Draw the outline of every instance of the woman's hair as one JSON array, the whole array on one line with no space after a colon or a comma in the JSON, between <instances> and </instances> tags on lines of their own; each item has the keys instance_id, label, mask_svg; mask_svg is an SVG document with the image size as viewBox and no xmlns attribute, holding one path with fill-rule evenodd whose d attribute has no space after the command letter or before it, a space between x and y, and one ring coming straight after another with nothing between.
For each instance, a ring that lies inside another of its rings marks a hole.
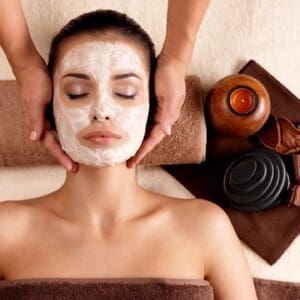
<instances>
[{"instance_id":1,"label":"woman's hair","mask_svg":"<svg viewBox=\"0 0 300 300\"><path fill-rule=\"evenodd\" d=\"M125 14L116 11L99 9L91 12L85 13L69 21L54 37L51 42L48 63L48 67L50 74L52 77L59 54L60 47L63 42L78 35L86 33L105 33L109 31L115 32L132 39L143 47L149 59L150 71L149 91L150 99L150 107L149 111L148 124L154 121L154 115L156 104L156 98L154 92L154 74L156 66L156 61L155 48L151 38L150 37L139 24ZM47 115L52 127L55 128L52 101L48 107Z\"/></svg>"}]
</instances>

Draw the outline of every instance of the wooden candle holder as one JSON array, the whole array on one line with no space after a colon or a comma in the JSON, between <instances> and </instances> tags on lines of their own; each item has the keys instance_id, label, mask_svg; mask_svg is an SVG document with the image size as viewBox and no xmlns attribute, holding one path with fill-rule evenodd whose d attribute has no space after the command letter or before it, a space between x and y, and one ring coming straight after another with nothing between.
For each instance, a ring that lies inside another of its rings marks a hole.
<instances>
[{"instance_id":1,"label":"wooden candle holder","mask_svg":"<svg viewBox=\"0 0 300 300\"><path fill-rule=\"evenodd\" d=\"M209 120L213 128L225 134L242 137L246 137L254 134L262 127L269 117L271 108L271 104L267 90L258 80L251 76L242 74L238 74L225 77L217 82L208 95L207 106Z\"/></svg>"}]
</instances>

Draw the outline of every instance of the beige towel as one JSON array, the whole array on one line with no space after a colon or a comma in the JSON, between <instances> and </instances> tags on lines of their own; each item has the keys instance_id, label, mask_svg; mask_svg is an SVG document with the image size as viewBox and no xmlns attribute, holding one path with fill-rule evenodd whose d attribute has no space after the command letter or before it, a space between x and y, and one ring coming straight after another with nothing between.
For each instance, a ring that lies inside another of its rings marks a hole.
<instances>
[{"instance_id":1,"label":"beige towel","mask_svg":"<svg viewBox=\"0 0 300 300\"><path fill-rule=\"evenodd\" d=\"M205 160L206 150L206 127L204 113L204 99L200 79L196 76L186 76L186 97L179 120L173 126L171 136L166 136L141 162L142 164L153 165L195 163L199 163ZM9 81L0 81L0 166L23 166L53 164L58 163L54 157L38 142L31 142L29 139L29 130L26 125L21 106L19 91L16 81L11 80Z\"/></svg>"}]
</instances>

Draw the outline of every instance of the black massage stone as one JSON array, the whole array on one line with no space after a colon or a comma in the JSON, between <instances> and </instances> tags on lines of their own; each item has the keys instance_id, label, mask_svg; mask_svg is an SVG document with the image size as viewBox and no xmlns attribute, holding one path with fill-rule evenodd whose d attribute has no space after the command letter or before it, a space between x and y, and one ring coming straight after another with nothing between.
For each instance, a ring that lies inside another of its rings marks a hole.
<instances>
[{"instance_id":1,"label":"black massage stone","mask_svg":"<svg viewBox=\"0 0 300 300\"><path fill-rule=\"evenodd\" d=\"M265 148L258 148L247 153L233 161L228 167L225 173L223 181L223 187L226 197L226 202L231 206L242 211L259 211L276 205L280 203L280 197L283 193L287 192L290 186L290 179L282 159L276 152Z\"/></svg>"}]
</instances>

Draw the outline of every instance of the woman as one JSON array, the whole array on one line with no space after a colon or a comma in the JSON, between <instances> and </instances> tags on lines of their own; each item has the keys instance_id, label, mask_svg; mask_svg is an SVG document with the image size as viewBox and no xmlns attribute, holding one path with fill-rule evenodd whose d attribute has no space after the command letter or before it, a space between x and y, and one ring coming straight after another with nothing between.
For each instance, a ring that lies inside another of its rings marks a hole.
<instances>
[{"instance_id":1,"label":"woman","mask_svg":"<svg viewBox=\"0 0 300 300\"><path fill-rule=\"evenodd\" d=\"M153 71L155 67L155 52L151 39L141 27L125 15L109 10L99 10L78 17L67 24L52 41L49 59L49 69L54 81L53 110L56 128L61 146L71 158L79 163L78 173L67 172L64 184L57 191L37 198L19 201L5 201L0 204L0 270L3 279L65 277L72 278L143 277L155 277L197 279L207 279L213 287L216 299L256 299L254 285L241 246L228 217L219 206L203 199L181 199L164 196L145 190L137 183L135 169L126 168L126 160L133 155L140 145L145 135L147 119L151 121L151 110L155 101L153 95Z\"/></svg>"}]
</instances>

